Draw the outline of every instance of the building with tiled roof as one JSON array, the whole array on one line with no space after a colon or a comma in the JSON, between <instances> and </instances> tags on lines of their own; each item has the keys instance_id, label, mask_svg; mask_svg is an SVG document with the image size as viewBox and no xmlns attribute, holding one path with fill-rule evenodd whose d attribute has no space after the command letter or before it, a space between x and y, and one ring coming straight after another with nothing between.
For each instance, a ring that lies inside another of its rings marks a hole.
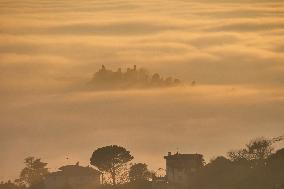
<instances>
[{"instance_id":1,"label":"building with tiled roof","mask_svg":"<svg viewBox=\"0 0 284 189\"><path fill-rule=\"evenodd\" d=\"M45 189L55 189L70 188L74 189L83 188L87 188L94 187L100 185L101 176L101 172L88 166L86 167L80 166L78 162L76 165L67 165L59 168L59 171L51 173L44 181Z\"/></svg>"}]
</instances>

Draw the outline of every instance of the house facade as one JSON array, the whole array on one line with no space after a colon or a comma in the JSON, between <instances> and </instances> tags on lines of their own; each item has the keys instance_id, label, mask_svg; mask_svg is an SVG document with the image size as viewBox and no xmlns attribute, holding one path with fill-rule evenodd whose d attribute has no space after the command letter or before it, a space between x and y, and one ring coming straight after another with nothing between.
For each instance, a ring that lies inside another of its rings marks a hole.
<instances>
[{"instance_id":1,"label":"house facade","mask_svg":"<svg viewBox=\"0 0 284 189\"><path fill-rule=\"evenodd\" d=\"M200 154L183 154L177 153L173 154L172 155L170 151L167 156L164 156L164 157L166 161L166 177L168 184L169 188L180 188L178 189L185 188L190 188L191 184L193 181L196 173L199 169L203 167L204 163L203 156Z\"/></svg>"}]
</instances>

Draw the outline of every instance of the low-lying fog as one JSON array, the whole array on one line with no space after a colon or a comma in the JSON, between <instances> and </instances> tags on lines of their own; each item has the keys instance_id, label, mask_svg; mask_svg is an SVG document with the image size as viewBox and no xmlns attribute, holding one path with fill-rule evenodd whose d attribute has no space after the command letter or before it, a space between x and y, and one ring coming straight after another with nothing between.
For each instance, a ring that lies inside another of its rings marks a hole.
<instances>
[{"instance_id":1,"label":"low-lying fog","mask_svg":"<svg viewBox=\"0 0 284 189\"><path fill-rule=\"evenodd\" d=\"M240 86L193 86L162 89L98 92L84 91L78 91L48 94L24 95L10 98L1 102L0 116L1 124L1 169L6 171L2 178L12 177L22 166L23 158L31 155L41 157L49 163L49 167L53 169L63 164L79 162L87 165L92 151L98 147L111 144L123 145L133 153L136 162L146 162L153 169L164 166L163 156L169 151L176 151L190 153L203 153L207 160L217 155L224 155L229 150L240 147L252 138L260 136L273 137L278 136L284 133L284 116L283 89L268 89L248 88Z\"/></svg>"}]
</instances>

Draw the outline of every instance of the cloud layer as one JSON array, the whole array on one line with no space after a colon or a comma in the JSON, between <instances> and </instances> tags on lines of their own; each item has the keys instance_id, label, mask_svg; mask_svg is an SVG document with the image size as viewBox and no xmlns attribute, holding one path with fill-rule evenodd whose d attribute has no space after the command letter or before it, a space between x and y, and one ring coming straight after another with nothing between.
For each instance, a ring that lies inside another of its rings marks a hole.
<instances>
[{"instance_id":1,"label":"cloud layer","mask_svg":"<svg viewBox=\"0 0 284 189\"><path fill-rule=\"evenodd\" d=\"M70 78L85 79L92 74L97 67L103 63L112 67L127 66L133 63L156 70L160 70L164 72L173 71L177 76L181 75L186 81L195 79L205 84L212 83L217 84L230 83L255 84L266 83L274 85L282 85L278 82L283 80L283 53L282 49L284 26L283 11L284 7L282 2L246 2L234 3L229 1L210 3L205 3L201 1L161 1L157 0L152 2L118 1L110 1L106 2L96 1L83 1L79 4L74 1L41 1L36 3L32 1L2 1L1 11L0 52L1 65L3 72L10 74L10 70L14 69L15 64L22 64L28 70L34 71L35 67L40 68L43 63L50 62L50 69L42 67L46 77L38 76L37 79L44 80L49 76L54 78L54 73L49 69L58 70L57 77L62 78L68 74ZM9 82L11 78L7 78L4 73L1 83ZM76 72L69 73L71 67L76 68ZM234 76L242 70L242 77ZM10 76L18 80L18 73ZM23 83L26 79L20 76ZM29 60L28 64L21 60ZM147 61L143 58L147 56Z\"/></svg>"}]
</instances>

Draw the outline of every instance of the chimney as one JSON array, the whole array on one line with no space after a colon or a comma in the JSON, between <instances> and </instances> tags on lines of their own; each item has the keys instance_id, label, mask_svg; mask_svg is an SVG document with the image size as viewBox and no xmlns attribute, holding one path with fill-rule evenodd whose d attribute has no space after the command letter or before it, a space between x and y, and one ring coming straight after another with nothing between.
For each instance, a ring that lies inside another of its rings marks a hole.
<instances>
[{"instance_id":1,"label":"chimney","mask_svg":"<svg viewBox=\"0 0 284 189\"><path fill-rule=\"evenodd\" d=\"M171 152L168 152L168 156L171 156Z\"/></svg>"}]
</instances>

